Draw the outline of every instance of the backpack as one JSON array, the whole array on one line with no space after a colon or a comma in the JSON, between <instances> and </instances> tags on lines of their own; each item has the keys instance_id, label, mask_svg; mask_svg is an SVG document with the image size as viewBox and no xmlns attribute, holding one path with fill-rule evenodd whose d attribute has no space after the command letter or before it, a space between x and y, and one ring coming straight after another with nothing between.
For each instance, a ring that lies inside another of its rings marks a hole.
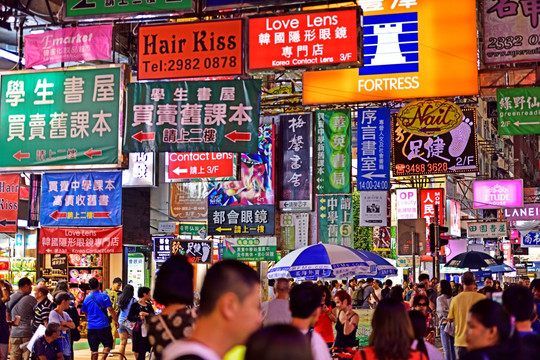
<instances>
[{"instance_id":1,"label":"backpack","mask_svg":"<svg viewBox=\"0 0 540 360\"><path fill-rule=\"evenodd\" d=\"M365 300L364 297L364 290L365 288L361 286L359 289L353 291L352 296L352 300L353 306L362 306Z\"/></svg>"}]
</instances>

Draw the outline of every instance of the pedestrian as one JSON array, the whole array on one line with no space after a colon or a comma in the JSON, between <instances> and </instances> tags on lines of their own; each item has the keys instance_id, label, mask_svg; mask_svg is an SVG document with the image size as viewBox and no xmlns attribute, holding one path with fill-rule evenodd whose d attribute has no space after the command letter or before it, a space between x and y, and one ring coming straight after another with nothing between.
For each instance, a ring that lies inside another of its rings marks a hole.
<instances>
[{"instance_id":1,"label":"pedestrian","mask_svg":"<svg viewBox=\"0 0 540 360\"><path fill-rule=\"evenodd\" d=\"M132 336L133 325L127 318L130 308L133 303L137 301L134 297L134 286L127 284L118 299L118 309L119 307L118 319L119 325L118 330L120 341L120 347L118 351L120 354L125 355L125 352L129 336Z\"/></svg>"},{"instance_id":2,"label":"pedestrian","mask_svg":"<svg viewBox=\"0 0 540 360\"><path fill-rule=\"evenodd\" d=\"M148 323L149 327L148 338L150 343L153 347L153 351L157 360L161 359L163 349L172 341L181 339L191 336L196 317L196 312L193 306L194 299L193 286L193 277L194 273L193 266L185 256L177 255L169 258L161 266L156 279L154 291L154 300L165 307L159 316L150 316Z\"/></svg>"},{"instance_id":3,"label":"pedestrian","mask_svg":"<svg viewBox=\"0 0 540 360\"><path fill-rule=\"evenodd\" d=\"M289 293L290 289L288 279L282 278L276 279L274 291L276 295L273 300L262 302L263 326L267 326L277 324L289 324L291 320L291 312L289 309Z\"/></svg>"},{"instance_id":4,"label":"pedestrian","mask_svg":"<svg viewBox=\"0 0 540 360\"><path fill-rule=\"evenodd\" d=\"M379 300L380 299L376 296L375 291L373 285L374 281L373 278L368 278L363 286L362 291L362 299L360 302L360 308L365 309L369 309L370 307L370 299L374 298L373 299L378 302ZM374 294L373 296L371 295Z\"/></svg>"},{"instance_id":5,"label":"pedestrian","mask_svg":"<svg viewBox=\"0 0 540 360\"><path fill-rule=\"evenodd\" d=\"M260 283L259 276L252 268L245 264L234 260L223 260L212 266L207 272L202 287L198 321L191 337L186 340L177 340L170 344L163 352L163 360L188 359L197 358L201 360L219 360L234 346L244 344L251 333L261 326L262 320L262 314L260 308Z\"/></svg>"},{"instance_id":6,"label":"pedestrian","mask_svg":"<svg viewBox=\"0 0 540 360\"><path fill-rule=\"evenodd\" d=\"M81 311L87 314L87 339L90 347L92 360L97 360L98 356L99 345L103 344L103 353L102 360L106 359L112 347L113 342L111 329L107 313L108 309L116 326L118 327L118 321L117 316L112 306L109 296L99 290L100 286L99 281L95 278L91 278L88 283L91 291L85 298L82 305Z\"/></svg>"},{"instance_id":7,"label":"pedestrian","mask_svg":"<svg viewBox=\"0 0 540 360\"><path fill-rule=\"evenodd\" d=\"M268 282L268 296L267 300L271 300L275 298L275 293L274 289L275 283L275 279L269 279Z\"/></svg>"},{"instance_id":8,"label":"pedestrian","mask_svg":"<svg viewBox=\"0 0 540 360\"><path fill-rule=\"evenodd\" d=\"M503 290L501 286L500 280L499 282L497 279L494 283L495 292L502 292ZM534 283L534 280L533 281Z\"/></svg>"},{"instance_id":9,"label":"pedestrian","mask_svg":"<svg viewBox=\"0 0 540 360\"><path fill-rule=\"evenodd\" d=\"M19 280L18 285L18 291L12 295L10 300L7 304L7 310L8 322L12 320L16 321L18 316L20 319L19 325L12 328L10 336L11 349L10 356L10 360L20 360L23 358L27 360L30 354L28 349L22 350L20 345L29 341L32 336L32 323L34 319L34 312L33 310L37 303L36 299L30 295L32 291L32 282L29 278L25 277Z\"/></svg>"},{"instance_id":10,"label":"pedestrian","mask_svg":"<svg viewBox=\"0 0 540 360\"><path fill-rule=\"evenodd\" d=\"M531 281L529 277L525 275L524 274L521 278L522 282L523 281L522 285L528 288L530 287Z\"/></svg>"},{"instance_id":11,"label":"pedestrian","mask_svg":"<svg viewBox=\"0 0 540 360\"><path fill-rule=\"evenodd\" d=\"M305 335L294 326L286 324L278 324L260 329L251 335L248 339L246 345L246 350L244 360L314 360L309 339L309 337Z\"/></svg>"},{"instance_id":12,"label":"pedestrian","mask_svg":"<svg viewBox=\"0 0 540 360\"><path fill-rule=\"evenodd\" d=\"M291 289L290 296L290 305L292 317L291 324L300 330L309 340L314 360L331 360L330 352L326 343L318 332L312 331L321 313L321 302L323 298L323 293L316 284L305 282L296 286ZM342 292L348 295L345 290L340 290L338 293Z\"/></svg>"},{"instance_id":13,"label":"pedestrian","mask_svg":"<svg viewBox=\"0 0 540 360\"><path fill-rule=\"evenodd\" d=\"M57 340L61 351L65 360L70 360L72 353L69 334L71 329L75 329L75 324L67 312L70 306L70 295L65 292L60 292L55 295L55 299L56 308L50 312L49 318L49 322L60 324L60 335Z\"/></svg>"},{"instance_id":14,"label":"pedestrian","mask_svg":"<svg viewBox=\"0 0 540 360\"><path fill-rule=\"evenodd\" d=\"M435 337L435 329L434 320L432 314L428 311L429 303L429 298L424 294L422 293L415 296L413 300L412 306L414 310L419 311L424 317L426 333L425 332L424 337L429 343L433 344Z\"/></svg>"},{"instance_id":15,"label":"pedestrian","mask_svg":"<svg viewBox=\"0 0 540 360\"><path fill-rule=\"evenodd\" d=\"M410 311L410 305L409 303L404 301L404 292L403 288L399 285L393 286L389 293L387 298L396 300L402 303L408 312L409 309Z\"/></svg>"},{"instance_id":16,"label":"pedestrian","mask_svg":"<svg viewBox=\"0 0 540 360\"><path fill-rule=\"evenodd\" d=\"M429 274L424 273L419 275L418 280L419 280L419 284L423 284L423 288L429 300L429 307L430 311L436 309L436 300L438 296L437 291L437 290L431 287L431 284L429 280ZM422 287L418 287L420 288L420 292L422 292ZM435 277L434 280L438 281Z\"/></svg>"},{"instance_id":17,"label":"pedestrian","mask_svg":"<svg viewBox=\"0 0 540 360\"><path fill-rule=\"evenodd\" d=\"M72 359L70 360L74 360L74 349L73 344L81 339L80 333L78 329L80 324L80 315L77 309L77 304L74 295L70 292L69 283L65 280L60 280L57 284L52 294L52 297L49 293L49 300L54 299L55 295L61 292L68 293L70 297L69 308L65 311L71 318L75 324L75 328L69 330L69 334L72 357Z\"/></svg>"},{"instance_id":18,"label":"pedestrian","mask_svg":"<svg viewBox=\"0 0 540 360\"><path fill-rule=\"evenodd\" d=\"M133 350L136 360L144 360L148 351L150 351L151 347L148 338L147 329L147 317L150 315L154 315L154 310L152 306L150 288L146 287L140 287L138 290L138 294L139 300L131 305L127 318L131 322L135 323L132 333L133 343Z\"/></svg>"},{"instance_id":19,"label":"pedestrian","mask_svg":"<svg viewBox=\"0 0 540 360\"><path fill-rule=\"evenodd\" d=\"M48 298L49 292L47 287L42 285L34 287L34 295L37 301L37 303L33 310L34 310L34 320L32 324L32 332L35 332L40 325L47 326L48 321L50 312L56 307Z\"/></svg>"},{"instance_id":20,"label":"pedestrian","mask_svg":"<svg viewBox=\"0 0 540 360\"><path fill-rule=\"evenodd\" d=\"M331 285L332 283L332 294L335 295L338 291L342 289L340 282L337 280L332 280Z\"/></svg>"},{"instance_id":21,"label":"pedestrian","mask_svg":"<svg viewBox=\"0 0 540 360\"><path fill-rule=\"evenodd\" d=\"M387 298L388 297L393 284L392 280L388 279L385 282L385 287L382 289L381 294L381 299Z\"/></svg>"},{"instance_id":22,"label":"pedestrian","mask_svg":"<svg viewBox=\"0 0 540 360\"><path fill-rule=\"evenodd\" d=\"M410 302L415 293L417 293L418 287L418 285L414 283L409 283L409 287L408 289L404 300L410 304Z\"/></svg>"},{"instance_id":23,"label":"pedestrian","mask_svg":"<svg viewBox=\"0 0 540 360\"><path fill-rule=\"evenodd\" d=\"M437 300L437 314L440 326L440 332L441 342L444 350L445 360L455 360L456 358L454 344L455 324L447 320L452 297L452 291L450 283L446 280L440 280L440 294Z\"/></svg>"},{"instance_id":24,"label":"pedestrian","mask_svg":"<svg viewBox=\"0 0 540 360\"><path fill-rule=\"evenodd\" d=\"M536 305L536 312L537 316L535 320L533 321L532 326L533 330L538 334L540 334L540 316L538 316L540 313L540 279L534 279L531 283L530 289L533 295L534 300Z\"/></svg>"},{"instance_id":25,"label":"pedestrian","mask_svg":"<svg viewBox=\"0 0 540 360\"><path fill-rule=\"evenodd\" d=\"M494 283L492 278L490 277L485 277L484 281L484 285L482 289L478 290L478 292L487 296L492 293L496 291L494 287Z\"/></svg>"},{"instance_id":26,"label":"pedestrian","mask_svg":"<svg viewBox=\"0 0 540 360\"><path fill-rule=\"evenodd\" d=\"M331 318L335 323L336 336L335 339L334 348L343 349L357 347L358 343L356 339L356 332L358 327L359 317L357 313L352 310L351 298L346 291L339 291L335 294L334 299L336 306L332 311Z\"/></svg>"},{"instance_id":27,"label":"pedestrian","mask_svg":"<svg viewBox=\"0 0 540 360\"><path fill-rule=\"evenodd\" d=\"M34 345L33 351L39 360L63 360L64 358L57 341L60 335L60 325L57 323L48 323L44 335L39 337L36 341Z\"/></svg>"},{"instance_id":28,"label":"pedestrian","mask_svg":"<svg viewBox=\"0 0 540 360\"><path fill-rule=\"evenodd\" d=\"M121 293L122 285L122 279L119 277L114 277L111 287L105 290L111 301L113 309L115 310L116 314L119 314L118 299ZM111 330L113 338L113 342L112 349L115 349L116 339L119 338L118 329L113 322L111 325ZM111 316L111 314L108 315Z\"/></svg>"},{"instance_id":29,"label":"pedestrian","mask_svg":"<svg viewBox=\"0 0 540 360\"><path fill-rule=\"evenodd\" d=\"M319 286L323 294L323 297L321 301L321 312L317 321L315 325L314 330L320 334L327 345L329 349L333 346L334 340L333 323L329 316L332 312L332 300L331 293L327 287L323 285Z\"/></svg>"},{"instance_id":30,"label":"pedestrian","mask_svg":"<svg viewBox=\"0 0 540 360\"><path fill-rule=\"evenodd\" d=\"M427 330L426 326L425 315L421 312L417 310L412 310L408 313L411 320L412 328L413 326L414 337L413 348L423 353L430 360L443 360L444 358L443 354L433 344L426 340L424 336Z\"/></svg>"},{"instance_id":31,"label":"pedestrian","mask_svg":"<svg viewBox=\"0 0 540 360\"><path fill-rule=\"evenodd\" d=\"M6 303L10 301L12 291L11 284L6 280L0 280L0 293L1 291L0 300L0 358L6 360L8 355L9 342L10 332L10 326L7 321L6 316Z\"/></svg>"}]
</instances>

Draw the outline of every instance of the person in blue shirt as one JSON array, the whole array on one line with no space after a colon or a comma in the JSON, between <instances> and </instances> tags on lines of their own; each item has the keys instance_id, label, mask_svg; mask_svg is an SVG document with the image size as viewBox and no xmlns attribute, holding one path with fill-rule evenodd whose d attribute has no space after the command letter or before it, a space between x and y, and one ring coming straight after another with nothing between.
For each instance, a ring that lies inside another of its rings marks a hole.
<instances>
[{"instance_id":1,"label":"person in blue shirt","mask_svg":"<svg viewBox=\"0 0 540 360\"><path fill-rule=\"evenodd\" d=\"M86 296L83 302L82 308L82 312L86 313L87 319L87 339L90 347L92 360L97 360L99 345L103 344L103 355L102 360L105 360L113 345L113 340L110 323L109 323L107 311L108 310L117 328L118 328L118 319L109 297L106 293L102 293L99 289L99 281L95 278L90 278L89 283L91 293Z\"/></svg>"},{"instance_id":2,"label":"person in blue shirt","mask_svg":"<svg viewBox=\"0 0 540 360\"><path fill-rule=\"evenodd\" d=\"M44 336L39 337L36 341L33 349L34 353L39 360L63 360L64 358L61 350L57 341L60 335L60 324L56 323L48 323Z\"/></svg>"}]
</instances>

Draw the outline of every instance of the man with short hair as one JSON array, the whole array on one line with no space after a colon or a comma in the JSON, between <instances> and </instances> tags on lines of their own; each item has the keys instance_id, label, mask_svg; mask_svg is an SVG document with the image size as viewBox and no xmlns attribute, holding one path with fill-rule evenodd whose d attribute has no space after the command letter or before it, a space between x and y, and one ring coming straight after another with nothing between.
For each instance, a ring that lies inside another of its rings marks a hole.
<instances>
[{"instance_id":1,"label":"man with short hair","mask_svg":"<svg viewBox=\"0 0 540 360\"><path fill-rule=\"evenodd\" d=\"M493 287L494 283L492 278L488 276L489 277L485 277L484 282L484 286L482 289L478 290L478 292L484 294L485 296L487 292L492 292L494 291Z\"/></svg>"},{"instance_id":2,"label":"man with short hair","mask_svg":"<svg viewBox=\"0 0 540 360\"><path fill-rule=\"evenodd\" d=\"M35 342L33 350L35 354L39 360L62 360L64 359L57 340L60 335L60 324L56 323L49 323L46 328L44 336L39 337Z\"/></svg>"},{"instance_id":3,"label":"man with short hair","mask_svg":"<svg viewBox=\"0 0 540 360\"><path fill-rule=\"evenodd\" d=\"M113 281L111 288L105 290L111 301L113 309L115 310L116 314L120 314L119 313L118 299L121 293L122 283L122 279L116 276ZM111 331L113 338L113 342L112 349L116 348L115 347L116 340L119 336L117 331L117 327L112 322L111 327Z\"/></svg>"},{"instance_id":4,"label":"man with short hair","mask_svg":"<svg viewBox=\"0 0 540 360\"><path fill-rule=\"evenodd\" d=\"M32 324L32 333L41 325L47 326L50 312L55 308L54 304L49 300L48 296L49 292L47 287L43 285L40 285L34 288L35 297L38 303L34 308L34 320Z\"/></svg>"},{"instance_id":5,"label":"man with short hair","mask_svg":"<svg viewBox=\"0 0 540 360\"><path fill-rule=\"evenodd\" d=\"M363 303L362 301L360 308L365 309L369 309L370 307L370 299L372 294L375 301L378 302L379 300L376 295L373 286L373 278L368 278L363 286L362 299Z\"/></svg>"},{"instance_id":6,"label":"man with short hair","mask_svg":"<svg viewBox=\"0 0 540 360\"><path fill-rule=\"evenodd\" d=\"M454 341L457 359L462 358L466 353L466 345L467 317L470 309L475 303L486 298L485 295L475 292L475 278L473 273L469 271L462 274L462 280L464 291L459 294L452 299L447 320L455 323L455 336Z\"/></svg>"},{"instance_id":7,"label":"man with short hair","mask_svg":"<svg viewBox=\"0 0 540 360\"><path fill-rule=\"evenodd\" d=\"M428 296L430 302L429 307L429 309L434 310L436 309L436 301L438 296L437 291L437 290L430 287L429 274L423 273L419 275L418 279L419 283L424 284L425 291L427 296Z\"/></svg>"},{"instance_id":8,"label":"man with short hair","mask_svg":"<svg viewBox=\"0 0 540 360\"><path fill-rule=\"evenodd\" d=\"M380 300L387 298L389 294L393 284L392 280L388 279L385 282L385 287L382 289L381 294L382 299Z\"/></svg>"},{"instance_id":9,"label":"man with short hair","mask_svg":"<svg viewBox=\"0 0 540 360\"><path fill-rule=\"evenodd\" d=\"M287 279L283 278L276 279L274 291L276 295L273 300L262 302L263 326L267 326L277 324L289 324L291 320L291 313L289 307L289 283Z\"/></svg>"},{"instance_id":10,"label":"man with short hair","mask_svg":"<svg viewBox=\"0 0 540 360\"><path fill-rule=\"evenodd\" d=\"M321 312L321 302L323 297L323 293L319 287L312 283L306 282L296 286L291 289L290 296L290 305L292 316L291 325L297 327L301 332L309 337L313 356L313 360L331 360L327 344L319 333L313 330Z\"/></svg>"},{"instance_id":11,"label":"man with short hair","mask_svg":"<svg viewBox=\"0 0 540 360\"><path fill-rule=\"evenodd\" d=\"M528 288L530 287L531 281L529 277L525 275L524 274L521 278L523 282L522 285Z\"/></svg>"},{"instance_id":12,"label":"man with short hair","mask_svg":"<svg viewBox=\"0 0 540 360\"><path fill-rule=\"evenodd\" d=\"M164 349L162 360L185 360L189 359L220 360L234 346L244 344L250 334L260 327L262 320L262 314L260 308L260 282L258 274L246 264L233 260L225 260L217 263L208 270L202 286L198 319L192 335L188 340L176 340Z\"/></svg>"},{"instance_id":13,"label":"man with short hair","mask_svg":"<svg viewBox=\"0 0 540 360\"><path fill-rule=\"evenodd\" d=\"M32 336L32 323L34 319L34 310L33 310L37 303L36 299L30 295L32 291L32 282L29 278L25 277L19 280L18 285L18 291L12 295L10 301L6 304L7 312L7 322L14 320L17 316L20 317L20 322L18 326L12 327L10 336L11 348L10 356L12 360L28 359L30 353L26 347L23 351L19 346L29 341Z\"/></svg>"}]
</instances>

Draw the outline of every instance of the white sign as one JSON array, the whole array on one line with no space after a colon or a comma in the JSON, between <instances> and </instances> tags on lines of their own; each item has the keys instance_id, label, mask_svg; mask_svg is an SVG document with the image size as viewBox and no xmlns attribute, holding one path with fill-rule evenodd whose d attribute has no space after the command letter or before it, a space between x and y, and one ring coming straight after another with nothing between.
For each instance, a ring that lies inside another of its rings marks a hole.
<instances>
[{"instance_id":1,"label":"white sign","mask_svg":"<svg viewBox=\"0 0 540 360\"><path fill-rule=\"evenodd\" d=\"M396 213L397 215L397 219L418 219L418 197L416 188L407 188L405 189L396 189L397 205L397 209Z\"/></svg>"},{"instance_id":2,"label":"white sign","mask_svg":"<svg viewBox=\"0 0 540 360\"><path fill-rule=\"evenodd\" d=\"M159 222L158 225L158 232L163 233L168 233L166 234L174 233L176 230L176 223L172 222Z\"/></svg>"},{"instance_id":3,"label":"white sign","mask_svg":"<svg viewBox=\"0 0 540 360\"><path fill-rule=\"evenodd\" d=\"M155 186L154 165L154 153L136 152L138 153L129 153L129 168L122 171L122 187L148 187Z\"/></svg>"},{"instance_id":4,"label":"white sign","mask_svg":"<svg viewBox=\"0 0 540 360\"><path fill-rule=\"evenodd\" d=\"M307 246L308 246L309 222L309 213L283 213L280 215L281 237L283 249L292 250Z\"/></svg>"},{"instance_id":5,"label":"white sign","mask_svg":"<svg viewBox=\"0 0 540 360\"><path fill-rule=\"evenodd\" d=\"M507 222L476 222L472 223L467 223L467 238L490 238L508 236Z\"/></svg>"},{"instance_id":6,"label":"white sign","mask_svg":"<svg viewBox=\"0 0 540 360\"><path fill-rule=\"evenodd\" d=\"M388 195L386 191L360 191L360 226L387 226L387 197Z\"/></svg>"}]
</instances>

